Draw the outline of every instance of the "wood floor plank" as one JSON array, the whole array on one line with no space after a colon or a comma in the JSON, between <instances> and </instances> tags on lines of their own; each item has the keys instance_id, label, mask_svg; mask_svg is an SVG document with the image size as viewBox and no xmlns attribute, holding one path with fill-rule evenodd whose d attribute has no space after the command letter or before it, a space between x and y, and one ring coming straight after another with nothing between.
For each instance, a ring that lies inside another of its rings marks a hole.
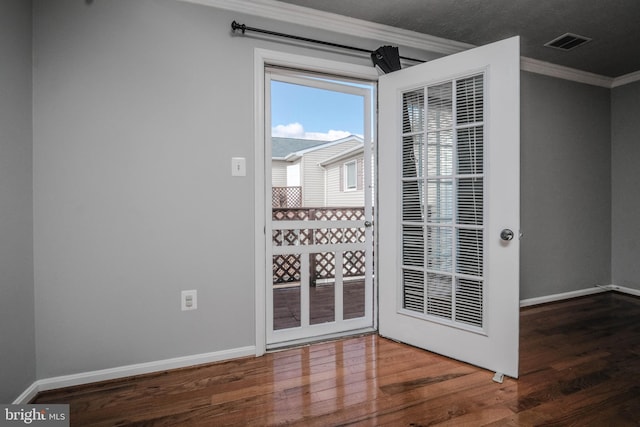
<instances>
[{"instance_id":1,"label":"wood floor plank","mask_svg":"<svg viewBox=\"0 0 640 427\"><path fill-rule=\"evenodd\" d=\"M328 426L616 426L640 425L640 298L614 293L607 293L523 309L521 315L520 360L521 374L519 379L506 378L502 385L491 381L491 372L374 335L369 335L304 346L266 354L258 358L246 358L39 393L32 403L70 403L72 426Z\"/></svg>"}]
</instances>

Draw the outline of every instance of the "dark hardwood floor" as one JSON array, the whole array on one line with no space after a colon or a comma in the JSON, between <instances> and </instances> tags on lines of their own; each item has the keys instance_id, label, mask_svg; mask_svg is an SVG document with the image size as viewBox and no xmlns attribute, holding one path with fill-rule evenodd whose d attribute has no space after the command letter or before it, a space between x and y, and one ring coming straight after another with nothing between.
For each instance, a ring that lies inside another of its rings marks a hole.
<instances>
[{"instance_id":1,"label":"dark hardwood floor","mask_svg":"<svg viewBox=\"0 0 640 427\"><path fill-rule=\"evenodd\" d=\"M493 373L437 355L372 335L327 342L268 354L259 358L248 358L204 366L40 393L33 403L70 403L72 426L110 426L119 425L172 426L195 425L218 426L230 425L245 426L290 425L309 426L485 426L640 426L640 299L615 293L607 293L525 309L521 311L520 376L518 380L506 378L502 385L491 381Z\"/></svg>"}]
</instances>

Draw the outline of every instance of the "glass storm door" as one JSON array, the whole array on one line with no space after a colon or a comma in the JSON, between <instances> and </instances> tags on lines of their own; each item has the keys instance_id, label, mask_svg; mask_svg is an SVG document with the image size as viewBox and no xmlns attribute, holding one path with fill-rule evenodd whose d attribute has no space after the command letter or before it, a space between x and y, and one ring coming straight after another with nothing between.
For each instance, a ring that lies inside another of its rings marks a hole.
<instances>
[{"instance_id":1,"label":"glass storm door","mask_svg":"<svg viewBox=\"0 0 640 427\"><path fill-rule=\"evenodd\" d=\"M346 102L354 103L362 134L326 136L322 140L300 137L267 136L266 143L267 200L272 199L267 211L266 231L267 239L266 340L267 348L271 348L372 329L374 325L373 258L373 146L372 115L375 86L371 83L347 80L296 71L266 68L265 76L266 124L273 127L271 116L279 108L313 108L314 114L328 116L327 108L335 108L335 103L326 105L322 99L336 95ZM280 100L281 93L298 93ZM271 128L265 134L271 135Z\"/></svg>"},{"instance_id":2,"label":"glass storm door","mask_svg":"<svg viewBox=\"0 0 640 427\"><path fill-rule=\"evenodd\" d=\"M379 330L381 335L514 377L518 375L519 304L519 242L517 237L519 226L519 38L513 38L385 75L380 78L379 147Z\"/></svg>"}]
</instances>

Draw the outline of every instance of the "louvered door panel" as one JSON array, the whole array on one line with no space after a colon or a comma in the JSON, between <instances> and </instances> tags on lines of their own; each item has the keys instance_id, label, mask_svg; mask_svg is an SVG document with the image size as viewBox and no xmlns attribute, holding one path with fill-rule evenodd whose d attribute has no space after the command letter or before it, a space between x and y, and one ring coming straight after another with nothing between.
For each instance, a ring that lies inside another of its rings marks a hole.
<instances>
[{"instance_id":1,"label":"louvered door panel","mask_svg":"<svg viewBox=\"0 0 640 427\"><path fill-rule=\"evenodd\" d=\"M484 175L484 75L479 74L403 93L402 208L402 227L403 309L435 321L441 321L467 328L483 328L484 292Z\"/></svg>"}]
</instances>

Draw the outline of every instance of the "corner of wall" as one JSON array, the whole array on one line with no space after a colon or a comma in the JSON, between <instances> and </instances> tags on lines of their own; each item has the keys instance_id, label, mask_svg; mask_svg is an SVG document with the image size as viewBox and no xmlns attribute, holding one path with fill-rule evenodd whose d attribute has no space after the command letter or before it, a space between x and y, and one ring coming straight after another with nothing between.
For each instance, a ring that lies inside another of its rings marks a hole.
<instances>
[{"instance_id":1,"label":"corner of wall","mask_svg":"<svg viewBox=\"0 0 640 427\"><path fill-rule=\"evenodd\" d=\"M0 75L0 172L0 244L0 286L2 290L0 307L0 402L10 401L26 386L36 379L35 344L33 239L33 183L32 63L32 2L22 0L7 0L0 3L0 55L3 59L3 71Z\"/></svg>"}]
</instances>

